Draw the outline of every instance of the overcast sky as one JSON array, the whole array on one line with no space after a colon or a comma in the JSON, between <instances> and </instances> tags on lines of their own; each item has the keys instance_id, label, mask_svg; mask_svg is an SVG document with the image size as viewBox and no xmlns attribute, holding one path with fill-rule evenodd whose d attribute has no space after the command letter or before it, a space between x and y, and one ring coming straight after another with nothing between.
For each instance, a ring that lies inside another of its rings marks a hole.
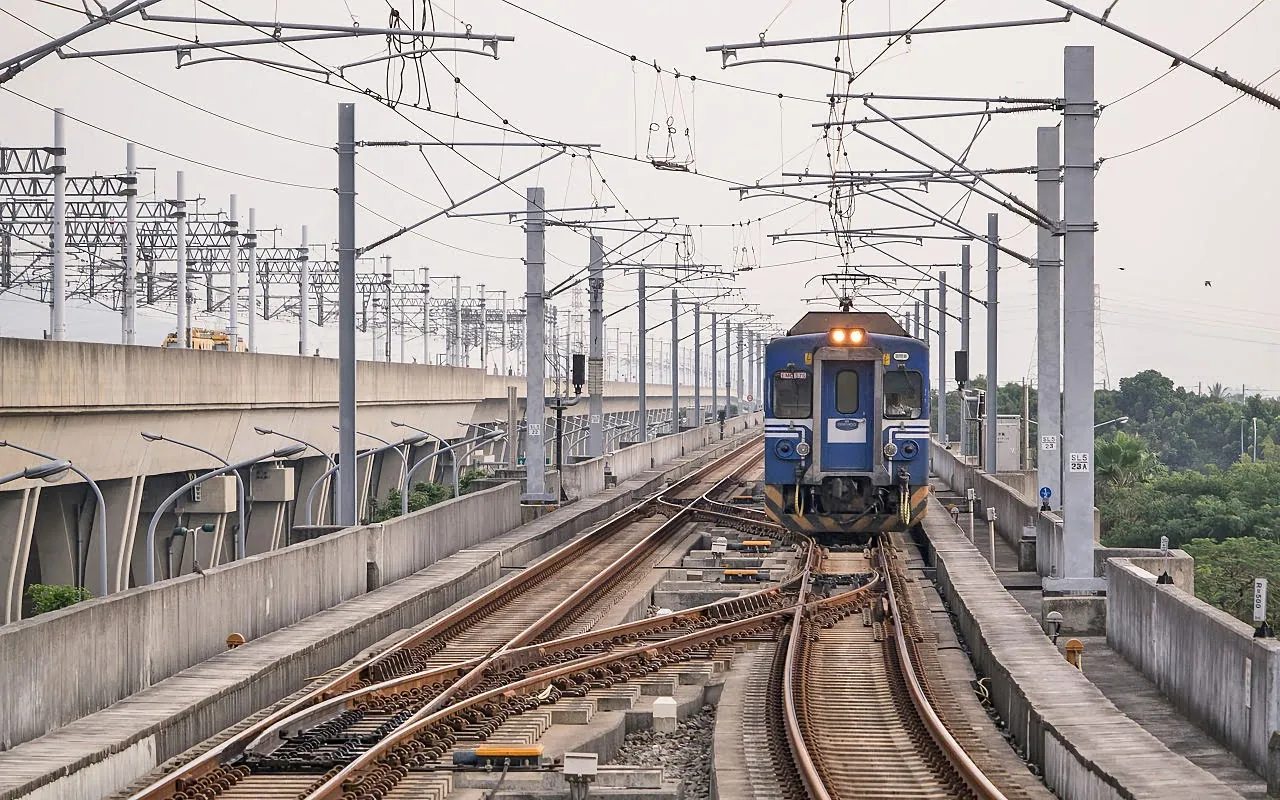
<instances>
[{"instance_id":1,"label":"overcast sky","mask_svg":"<svg viewBox=\"0 0 1280 800\"><path fill-rule=\"evenodd\" d=\"M696 257L704 263L756 267L737 276L745 297L789 326L823 290L812 276L841 267L836 249L815 243L770 244L769 234L831 227L825 206L775 198L739 200L733 184L781 181L780 171L828 170L825 96L834 86L831 72L779 63L723 69L709 45L840 33L841 4L753 0L631 3L437 0L434 28L513 35L499 50L500 60L447 53L423 65L432 112L409 70L396 112L367 97L257 64L219 62L174 69L174 54L132 55L94 61L47 59L5 84L0 94L0 145L51 145L52 114L31 101L67 109L71 174L122 172L125 136L137 142L158 197L172 196L175 169L186 169L188 193L208 198L206 210L224 207L231 192L256 209L259 228L280 228L276 243L294 245L305 223L314 243L336 241L335 105L355 100L360 140L526 141L520 131L561 141L603 145L593 159L563 157L465 207L472 212L521 209L526 185L542 185L552 206L620 205L633 216L677 216L692 229ZM1280 110L1245 99L1169 140L1130 154L1197 121L1239 96L1231 89L1185 66L1114 106L1112 102L1168 71L1169 59L1080 18L1066 24L915 37L880 55L885 40L856 41L840 64L859 72L851 90L877 93L1055 97L1062 95L1062 47L1073 43L1097 46L1097 97L1107 105L1098 123L1097 276L1110 380L1152 367L1191 387L1216 381L1273 395L1280 393L1280 322L1276 322L1274 235ZM465 149L466 160L442 147L419 151L362 148L357 241L364 245L533 162L537 148ZM399 269L423 266L517 295L523 293L523 234L503 218L438 220L379 249ZM1120 0L1110 19L1190 55L1256 5L1258 0ZM1039 0L852 0L843 26L856 32L910 27L937 5L924 26L1057 16L1060 9ZM280 0L276 2L163 0L154 13L347 24L386 25L386 0ZM1000 261L1000 380L1020 380L1033 366L1036 279L1031 270L1006 258ZM1198 58L1247 81L1260 81L1280 69L1273 36L1280 28L1280 2L1264 2ZM1033 165L1036 125L1057 125L1059 116L1046 112L995 117L973 144L967 164L985 169ZM234 27L162 24L133 19L152 33L115 25L77 41L80 50L172 43L154 30L206 41L247 37ZM84 21L76 0L2 0L0 8L50 34L62 34ZM585 265L588 244L580 233L557 227L548 233L550 283ZM301 51L328 67L385 53L384 39L299 44ZM909 123L945 152L957 156L970 144L976 119ZM903 168L907 162L866 139L849 134L844 144L856 169ZM957 262L959 241L888 247L913 265ZM0 13L0 56L11 56L47 39ZM909 225L915 221L871 197L860 197L853 225ZM668 116L677 129L675 160L692 159L690 174L656 170L645 159L660 152ZM836 45L741 52L741 60L764 57L832 63ZM1005 210L1000 228L1007 246L1034 257L1035 230ZM387 68L377 64L347 70L347 80L386 95ZM867 132L940 165L942 160L884 124ZM635 276L617 274L609 280L609 308L632 302ZM963 225L982 231L993 205L974 197L964 209ZM1033 203L1032 175L1000 177L1000 186ZM316 66L279 45L247 51L264 58ZM935 186L924 199L940 211L961 198L958 190ZM985 246L974 246L976 296L985 296ZM982 314L975 308L973 360L985 365ZM898 114L932 113L953 108L881 101ZM917 271L874 269L914 290ZM884 264L884 256L859 249L851 264ZM669 262L677 254L665 244L648 255ZM1099 14L1111 0L1086 0L1082 5ZM605 230L607 247L628 235ZM391 0L408 19L408 0ZM522 9L596 40L588 41ZM609 323L632 324L626 311ZM871 113L853 102L851 117Z\"/></svg>"}]
</instances>

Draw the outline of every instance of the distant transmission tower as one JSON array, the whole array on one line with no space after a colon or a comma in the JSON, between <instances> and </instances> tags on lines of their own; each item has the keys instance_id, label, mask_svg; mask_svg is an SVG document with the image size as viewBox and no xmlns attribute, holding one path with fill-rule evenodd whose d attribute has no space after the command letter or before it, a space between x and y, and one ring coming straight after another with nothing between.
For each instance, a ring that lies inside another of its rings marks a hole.
<instances>
[{"instance_id":1,"label":"distant transmission tower","mask_svg":"<svg viewBox=\"0 0 1280 800\"><path fill-rule=\"evenodd\" d=\"M1096 283L1094 288L1095 340L1095 384L1106 390L1110 390L1109 370L1107 359L1105 341L1103 333L1103 320L1101 299L1099 287Z\"/></svg>"}]
</instances>

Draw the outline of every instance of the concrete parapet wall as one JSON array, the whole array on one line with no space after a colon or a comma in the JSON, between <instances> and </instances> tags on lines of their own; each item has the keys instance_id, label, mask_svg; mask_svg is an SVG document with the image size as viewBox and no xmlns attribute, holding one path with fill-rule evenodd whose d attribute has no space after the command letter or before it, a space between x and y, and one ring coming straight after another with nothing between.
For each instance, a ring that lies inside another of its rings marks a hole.
<instances>
[{"instance_id":1,"label":"concrete parapet wall","mask_svg":"<svg viewBox=\"0 0 1280 800\"><path fill-rule=\"evenodd\" d=\"M1107 563L1108 644L1151 680L1174 705L1274 786L1280 779L1268 766L1268 747L1271 736L1280 726L1280 643L1273 639L1254 639L1252 627L1201 601L1177 586L1156 584L1156 575L1127 559L1112 558Z\"/></svg>"},{"instance_id":2,"label":"concrete parapet wall","mask_svg":"<svg viewBox=\"0 0 1280 800\"><path fill-rule=\"evenodd\" d=\"M507 484L440 504L380 525L354 528L187 576L94 599L60 611L0 627L0 743L6 748L39 736L130 695L226 649L225 637L235 631L252 640L368 591L370 561L385 581L409 575L444 557L517 526L520 520L518 484Z\"/></svg>"},{"instance_id":3,"label":"concrete parapet wall","mask_svg":"<svg viewBox=\"0 0 1280 800\"><path fill-rule=\"evenodd\" d=\"M571 464L564 464L561 481L563 492L571 501L580 499L591 495L602 490L605 486L606 460L603 456Z\"/></svg>"},{"instance_id":4,"label":"concrete parapet wall","mask_svg":"<svg viewBox=\"0 0 1280 800\"><path fill-rule=\"evenodd\" d=\"M1069 665L1037 624L1004 588L983 557L944 513L931 513L923 521L927 543L926 559L936 567L937 586L969 648L976 672L987 679L992 701L1027 760L1040 767L1046 784L1058 797L1083 800L1146 800L1204 800L1241 797L1216 778L1175 753L1115 707L1084 675Z\"/></svg>"},{"instance_id":5,"label":"concrete parapet wall","mask_svg":"<svg viewBox=\"0 0 1280 800\"><path fill-rule=\"evenodd\" d=\"M616 451L608 457L610 472L621 482L639 473L688 454L706 446L719 438L718 424L709 424L673 435L663 436ZM763 418L762 411L731 417L725 423L725 436L729 437L748 428L761 425Z\"/></svg>"},{"instance_id":6,"label":"concrete parapet wall","mask_svg":"<svg viewBox=\"0 0 1280 800\"><path fill-rule=\"evenodd\" d=\"M963 464L956 455L940 445L936 440L931 440L932 471L956 492L963 495L969 488L973 488L978 499L978 505L975 510L981 518L985 518L985 508L996 508L996 528L999 535L1017 551L1021 548L1024 529L1035 526L1039 511L1038 505L1028 499L1019 486L1012 486L997 477L984 473L976 467ZM1014 478L1021 480L1025 477L1015 473Z\"/></svg>"},{"instance_id":7,"label":"concrete parapet wall","mask_svg":"<svg viewBox=\"0 0 1280 800\"><path fill-rule=\"evenodd\" d=\"M221 652L137 694L41 738L0 753L0 800L34 797L45 800L88 800L109 794L160 763L277 700L318 675L395 632L411 628L500 577L503 567L521 567L577 534L661 488L664 482L699 468L703 458L721 455L751 437L749 433L719 441L692 457L644 473L626 485L551 512L529 524L488 538L477 547L462 550L400 581L367 592L288 627L250 640L244 647ZM334 534L382 544L384 553L405 543L403 536L415 533L405 518L382 526L381 540L371 536L374 526ZM440 505L412 516L432 521L431 534L451 524L452 517L428 514ZM518 495L518 483L511 483L485 492L508 491Z\"/></svg>"}]
</instances>

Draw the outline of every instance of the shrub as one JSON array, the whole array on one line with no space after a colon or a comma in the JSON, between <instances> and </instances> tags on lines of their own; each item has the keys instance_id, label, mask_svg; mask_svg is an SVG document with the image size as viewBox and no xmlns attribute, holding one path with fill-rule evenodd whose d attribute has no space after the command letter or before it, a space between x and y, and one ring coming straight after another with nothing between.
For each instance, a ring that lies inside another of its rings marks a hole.
<instances>
[{"instance_id":1,"label":"shrub","mask_svg":"<svg viewBox=\"0 0 1280 800\"><path fill-rule=\"evenodd\" d=\"M87 589L70 585L56 585L34 584L28 588L27 594L32 603L34 615L38 615L70 606L93 597Z\"/></svg>"}]
</instances>

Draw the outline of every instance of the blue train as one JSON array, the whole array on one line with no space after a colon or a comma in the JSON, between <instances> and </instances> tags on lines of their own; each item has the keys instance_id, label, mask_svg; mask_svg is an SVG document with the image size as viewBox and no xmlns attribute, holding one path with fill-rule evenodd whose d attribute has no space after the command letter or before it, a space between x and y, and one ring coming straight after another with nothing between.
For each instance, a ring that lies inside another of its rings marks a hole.
<instances>
[{"instance_id":1,"label":"blue train","mask_svg":"<svg viewBox=\"0 0 1280 800\"><path fill-rule=\"evenodd\" d=\"M864 544L879 533L906 530L924 516L929 494L930 381L928 345L913 338L887 313L845 312L809 312L782 337L773 339L766 347L765 454L766 510L785 527L841 543Z\"/></svg>"}]
</instances>

